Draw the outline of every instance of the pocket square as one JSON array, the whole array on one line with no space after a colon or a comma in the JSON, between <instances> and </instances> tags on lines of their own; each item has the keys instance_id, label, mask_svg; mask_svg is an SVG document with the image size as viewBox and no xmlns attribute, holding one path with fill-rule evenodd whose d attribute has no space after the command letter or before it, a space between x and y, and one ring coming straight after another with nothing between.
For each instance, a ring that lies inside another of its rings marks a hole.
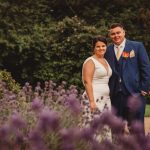
<instances>
[{"instance_id":1,"label":"pocket square","mask_svg":"<svg viewBox=\"0 0 150 150\"><path fill-rule=\"evenodd\" d=\"M135 57L135 53L134 50L131 50L130 53L130 58Z\"/></svg>"}]
</instances>

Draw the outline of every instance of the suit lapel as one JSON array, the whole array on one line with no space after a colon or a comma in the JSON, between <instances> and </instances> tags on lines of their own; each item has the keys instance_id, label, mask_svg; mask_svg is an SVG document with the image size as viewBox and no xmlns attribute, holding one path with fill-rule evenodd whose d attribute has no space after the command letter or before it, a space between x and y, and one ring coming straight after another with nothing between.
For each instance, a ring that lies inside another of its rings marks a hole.
<instances>
[{"instance_id":1,"label":"suit lapel","mask_svg":"<svg viewBox=\"0 0 150 150\"><path fill-rule=\"evenodd\" d=\"M124 52L130 53L130 52L132 48L130 45L130 44L129 40L126 40L125 47L123 51ZM124 58L121 56L123 60L123 72L125 67L126 66L127 60L129 58Z\"/></svg>"},{"instance_id":2,"label":"suit lapel","mask_svg":"<svg viewBox=\"0 0 150 150\"><path fill-rule=\"evenodd\" d=\"M114 45L112 43L110 50L111 53L110 57L111 55L113 59L112 60L110 64L111 64L111 67L114 72L114 73L118 74L118 72L116 70L115 65L116 57L114 49Z\"/></svg>"}]
</instances>

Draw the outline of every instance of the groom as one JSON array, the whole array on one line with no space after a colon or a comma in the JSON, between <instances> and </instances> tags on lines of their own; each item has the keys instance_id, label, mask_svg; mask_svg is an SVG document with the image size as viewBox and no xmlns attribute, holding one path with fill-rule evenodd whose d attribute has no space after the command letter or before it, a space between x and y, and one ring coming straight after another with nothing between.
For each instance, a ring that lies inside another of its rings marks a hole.
<instances>
[{"instance_id":1,"label":"groom","mask_svg":"<svg viewBox=\"0 0 150 150\"><path fill-rule=\"evenodd\" d=\"M110 26L109 33L109 35L112 40L113 44L109 44L105 57L109 63L112 69L113 73L111 77L109 82L110 90L110 95L113 107L115 108L117 112L117 116L121 117L125 120L127 120L129 127L131 123L131 122L136 119L142 121L144 124L144 119L145 107L146 101L144 97L147 93L149 89L150 85L150 62L146 51L142 43L140 42L135 41L131 41L125 38L125 32L124 28L121 24L117 23L115 23ZM128 104L128 99L132 96L136 96L139 98L136 100L140 101L140 106L134 114Z\"/></svg>"}]
</instances>

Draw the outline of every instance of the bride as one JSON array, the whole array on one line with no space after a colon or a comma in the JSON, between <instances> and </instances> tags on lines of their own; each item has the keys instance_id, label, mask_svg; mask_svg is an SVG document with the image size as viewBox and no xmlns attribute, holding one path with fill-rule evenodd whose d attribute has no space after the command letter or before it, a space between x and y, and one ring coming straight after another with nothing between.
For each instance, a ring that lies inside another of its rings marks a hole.
<instances>
[{"instance_id":1,"label":"bride","mask_svg":"<svg viewBox=\"0 0 150 150\"><path fill-rule=\"evenodd\" d=\"M99 114L97 115L101 116L101 115L105 110L110 111L111 109L111 103L109 95L109 88L108 83L109 79L112 74L112 71L108 63L104 57L104 55L106 51L107 45L107 39L101 36L96 36L98 37L93 38L93 55L89 57L84 61L82 69L82 78L83 84L85 88L85 92L83 94L82 107L83 113L82 117L83 123L82 125L86 127L90 125L90 124L93 119L93 115L96 110L98 110ZM95 137L97 137L99 141L101 141L105 139L112 141L111 132L110 128L108 126L104 126L104 129Z\"/></svg>"}]
</instances>

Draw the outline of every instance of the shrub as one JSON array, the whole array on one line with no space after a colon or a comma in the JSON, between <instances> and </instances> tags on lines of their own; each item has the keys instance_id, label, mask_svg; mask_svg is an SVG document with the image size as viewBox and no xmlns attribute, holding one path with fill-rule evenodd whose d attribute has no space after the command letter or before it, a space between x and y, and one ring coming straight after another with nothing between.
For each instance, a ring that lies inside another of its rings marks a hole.
<instances>
[{"instance_id":1,"label":"shrub","mask_svg":"<svg viewBox=\"0 0 150 150\"><path fill-rule=\"evenodd\" d=\"M149 144L150 140L149 136L145 136L143 132L143 127L141 123L137 121L132 123L131 128L133 132L127 135L122 134L122 130L124 126L124 121L117 117L111 112L105 112L102 116L97 118L92 122L91 126L84 128L83 126L81 129L81 109L80 102L82 99L81 94L76 88L76 86L72 85L68 88L66 88L66 82L62 82L62 85L57 85L52 81L46 81L43 86L39 81L34 89L28 81L17 95L13 97L8 94L1 98L0 113L0 149L4 149L7 150L11 149L18 150L34 150L32 149L41 150L75 150L73 149L82 150L84 149L89 150L100 150L98 149L107 150L111 149L118 150L116 149L126 150L124 149L133 150L133 149L140 150L148 150L150 146ZM99 143L94 137L95 133L100 131L104 125L108 125L114 132L115 137L113 142L105 140ZM134 103L129 104L135 106L136 100Z\"/></svg>"},{"instance_id":2,"label":"shrub","mask_svg":"<svg viewBox=\"0 0 150 150\"><path fill-rule=\"evenodd\" d=\"M6 71L7 70L1 70L0 73L0 96L1 98L6 91L7 90L11 91L13 93L18 93L19 92L21 87L20 87L19 83L18 83L12 78L11 73Z\"/></svg>"}]
</instances>

